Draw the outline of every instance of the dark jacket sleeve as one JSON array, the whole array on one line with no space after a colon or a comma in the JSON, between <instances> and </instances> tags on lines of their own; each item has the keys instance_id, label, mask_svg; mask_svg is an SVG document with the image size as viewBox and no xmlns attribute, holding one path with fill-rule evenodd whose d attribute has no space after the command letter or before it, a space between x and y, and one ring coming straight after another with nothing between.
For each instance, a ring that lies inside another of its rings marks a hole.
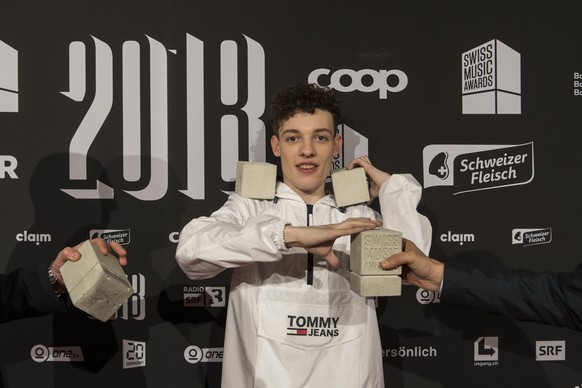
<instances>
[{"instance_id":1,"label":"dark jacket sleeve","mask_svg":"<svg viewBox=\"0 0 582 388\"><path fill-rule=\"evenodd\" d=\"M531 321L566 327L582 331L582 264L578 265L572 273L537 273L532 271L501 268L473 268L457 263L448 262L445 266L443 285L441 296L441 303L458 305L504 316L519 320Z\"/></svg>"},{"instance_id":2,"label":"dark jacket sleeve","mask_svg":"<svg viewBox=\"0 0 582 388\"><path fill-rule=\"evenodd\" d=\"M5 322L17 319L53 313L63 312L66 308L64 303L58 299L53 290L48 279L47 266L40 266L42 267L27 269L18 269L8 274L4 274L0 275L0 322Z\"/></svg>"}]
</instances>

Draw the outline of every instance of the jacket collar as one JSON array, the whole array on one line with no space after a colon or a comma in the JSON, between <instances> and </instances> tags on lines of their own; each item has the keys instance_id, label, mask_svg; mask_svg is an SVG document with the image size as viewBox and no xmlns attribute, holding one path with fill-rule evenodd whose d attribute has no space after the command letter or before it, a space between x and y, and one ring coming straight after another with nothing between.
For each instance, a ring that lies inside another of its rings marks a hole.
<instances>
[{"instance_id":1,"label":"jacket collar","mask_svg":"<svg viewBox=\"0 0 582 388\"><path fill-rule=\"evenodd\" d=\"M294 191L286 184L278 180L276 188L276 197L282 199L298 201L304 203L302 197ZM337 207L335 201L334 196L328 193L327 195L318 200L315 204L322 204L327 205L331 207Z\"/></svg>"}]
</instances>

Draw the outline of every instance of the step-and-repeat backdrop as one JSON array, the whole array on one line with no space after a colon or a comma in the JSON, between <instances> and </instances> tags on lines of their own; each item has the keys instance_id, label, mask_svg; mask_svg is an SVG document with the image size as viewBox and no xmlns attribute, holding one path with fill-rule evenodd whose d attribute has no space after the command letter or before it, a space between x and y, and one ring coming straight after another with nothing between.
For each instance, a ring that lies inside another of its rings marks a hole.
<instances>
[{"instance_id":1,"label":"step-and-repeat backdrop","mask_svg":"<svg viewBox=\"0 0 582 388\"><path fill-rule=\"evenodd\" d=\"M562 2L496 1L490 2L306 1L282 2L252 1L40 1L4 0L0 5L0 269L5 271L48 263L60 249L96 235L122 243L130 254L126 271L135 293L110 321L103 323L78 312L11 322L0 326L0 370L4 387L132 386L137 387L219 387L224 330L229 294L229 273L204 281L189 281L173 259L179 231L192 218L208 214L222 205L234 187L236 160L276 161L269 148L268 99L276 90L302 80L336 88L341 96L344 116L339 129L347 143L333 166L340 168L357 155L366 154L385 172L411 172L425 188L420 208L434 227L432 257L482 265L568 272L579 262L581 199L582 49L581 4L576 1ZM575 331L513 320L438 303L440 295L406 286L401 297L378 299L385 377L390 387L582 387L582 336Z\"/></svg>"}]
</instances>

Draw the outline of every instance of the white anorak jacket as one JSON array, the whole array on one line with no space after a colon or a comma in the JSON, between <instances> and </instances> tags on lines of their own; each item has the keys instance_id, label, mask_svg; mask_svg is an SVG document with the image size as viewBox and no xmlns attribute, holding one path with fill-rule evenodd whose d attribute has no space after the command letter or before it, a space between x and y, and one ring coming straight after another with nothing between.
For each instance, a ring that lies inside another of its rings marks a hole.
<instances>
[{"instance_id":1,"label":"white anorak jacket","mask_svg":"<svg viewBox=\"0 0 582 388\"><path fill-rule=\"evenodd\" d=\"M381 219L380 215L365 205L337 208L333 196L329 195L308 206L298 194L280 181L277 185L275 200L254 200L231 194L224 206L208 217L200 217L189 222L181 232L176 255L178 263L190 279L208 279L228 268L233 268L227 317L221 387L232 388L259 387L273 388L300 387L384 388L381 348L374 298L361 297L351 291L349 285L349 266L350 236L338 238L333 245L334 252L341 260L341 269L334 271L328 269L325 260L315 257L312 268L308 263L308 254L304 248L285 248L283 233L285 225L301 226L335 224L352 217L365 217ZM425 254L430 250L431 224L415 210L421 198L421 187L411 175L393 175L380 189L379 198L384 228L402 231L403 237L413 241Z\"/></svg>"}]
</instances>

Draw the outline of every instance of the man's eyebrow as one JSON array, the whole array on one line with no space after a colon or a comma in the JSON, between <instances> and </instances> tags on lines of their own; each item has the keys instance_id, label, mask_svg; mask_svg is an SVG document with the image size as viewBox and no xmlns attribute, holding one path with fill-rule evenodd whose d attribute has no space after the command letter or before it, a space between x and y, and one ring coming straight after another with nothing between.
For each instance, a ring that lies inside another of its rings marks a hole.
<instances>
[{"instance_id":1,"label":"man's eyebrow","mask_svg":"<svg viewBox=\"0 0 582 388\"><path fill-rule=\"evenodd\" d=\"M281 131L281 135L289 133L294 134L298 134L299 132L299 130L295 129L285 129Z\"/></svg>"}]
</instances>

